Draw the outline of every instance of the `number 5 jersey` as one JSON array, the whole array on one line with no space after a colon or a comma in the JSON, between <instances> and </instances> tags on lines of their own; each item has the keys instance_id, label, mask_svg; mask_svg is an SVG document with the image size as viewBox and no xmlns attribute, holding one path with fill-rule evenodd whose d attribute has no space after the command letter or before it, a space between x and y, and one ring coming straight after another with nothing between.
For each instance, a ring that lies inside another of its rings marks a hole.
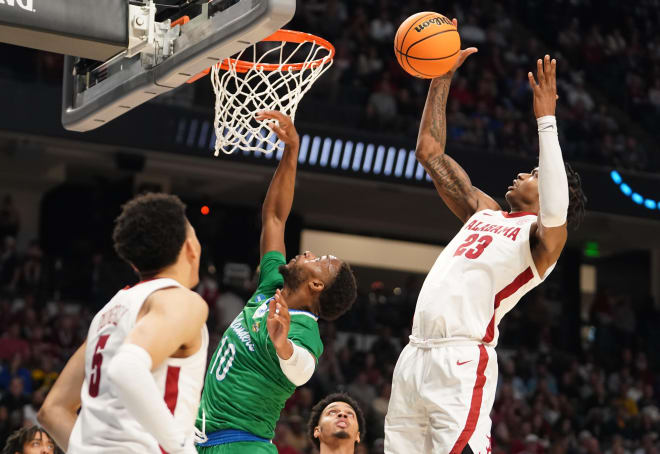
<instances>
[{"instance_id":1,"label":"number 5 jersey","mask_svg":"<svg viewBox=\"0 0 660 454\"><path fill-rule=\"evenodd\" d=\"M89 328L85 352L85 376L81 393L81 409L69 440L68 454L114 454L118 453L137 454L159 454L163 453L154 437L148 433L140 423L133 418L118 398L109 381L107 371L115 354L137 322L137 317L146 299L155 291L182 286L174 280L162 278L142 282L132 287L120 291L96 314ZM208 349L208 332L205 324L202 329L202 344L199 350L191 356L183 358L168 358L151 372L161 395L182 432L188 434L192 443L195 417L199 403Z\"/></svg>"},{"instance_id":2,"label":"number 5 jersey","mask_svg":"<svg viewBox=\"0 0 660 454\"><path fill-rule=\"evenodd\" d=\"M510 214L502 211L484 210L474 214L439 256L426 278L417 300L412 332L414 338L427 339L464 338L478 340L489 346L496 346L498 338L498 325L503 316L512 309L524 294L542 282L545 277L539 276L532 258L530 243L530 229L537 220L535 213L518 212ZM554 265L545 273L546 277L553 269Z\"/></svg>"}]
</instances>

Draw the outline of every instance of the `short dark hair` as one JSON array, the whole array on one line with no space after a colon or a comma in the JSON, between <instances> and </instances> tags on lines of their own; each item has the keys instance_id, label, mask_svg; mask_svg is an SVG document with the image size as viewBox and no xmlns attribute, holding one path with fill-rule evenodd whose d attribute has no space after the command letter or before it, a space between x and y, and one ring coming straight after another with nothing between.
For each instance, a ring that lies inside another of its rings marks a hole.
<instances>
[{"instance_id":1,"label":"short dark hair","mask_svg":"<svg viewBox=\"0 0 660 454\"><path fill-rule=\"evenodd\" d=\"M588 200L582 188L580 175L575 171L572 168L569 163L565 163L565 167L568 181L569 191L569 206L567 216L567 223L577 230L584 217L587 200Z\"/></svg>"},{"instance_id":2,"label":"short dark hair","mask_svg":"<svg viewBox=\"0 0 660 454\"><path fill-rule=\"evenodd\" d=\"M55 444L55 454L63 453L57 446L52 438L43 428L35 425L30 427L22 427L11 434L7 439L1 454L9 454L22 453L24 445L33 439L37 433L42 433L41 438L45 435Z\"/></svg>"},{"instance_id":3,"label":"short dark hair","mask_svg":"<svg viewBox=\"0 0 660 454\"><path fill-rule=\"evenodd\" d=\"M186 207L177 196L160 193L148 193L134 198L122 206L122 212L115 221L115 227L113 233L114 249L121 258L136 267L142 278L156 274L164 268L175 263L186 238L187 220L185 213Z\"/></svg>"},{"instance_id":4,"label":"short dark hair","mask_svg":"<svg viewBox=\"0 0 660 454\"><path fill-rule=\"evenodd\" d=\"M327 396L316 404L311 411L308 423L308 433L311 440L316 446L317 449L320 449L320 440L314 437L314 429L318 426L321 415L324 409L333 402L343 402L351 406L356 413L358 425L358 430L361 438L364 438L366 431L366 424L364 414L357 401L349 395L345 393L334 393Z\"/></svg>"},{"instance_id":5,"label":"short dark hair","mask_svg":"<svg viewBox=\"0 0 660 454\"><path fill-rule=\"evenodd\" d=\"M323 319L332 321L338 318L350 309L357 297L357 286L355 277L350 267L347 263L343 262L334 280L322 290L319 296L319 316Z\"/></svg>"}]
</instances>

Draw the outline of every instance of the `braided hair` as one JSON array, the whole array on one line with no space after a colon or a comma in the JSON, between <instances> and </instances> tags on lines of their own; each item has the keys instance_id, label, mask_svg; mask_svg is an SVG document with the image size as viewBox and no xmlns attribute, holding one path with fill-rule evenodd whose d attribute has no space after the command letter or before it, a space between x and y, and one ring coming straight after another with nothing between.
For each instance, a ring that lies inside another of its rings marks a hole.
<instances>
[{"instance_id":1,"label":"braided hair","mask_svg":"<svg viewBox=\"0 0 660 454\"><path fill-rule=\"evenodd\" d=\"M570 225L576 230L581 223L584 217L586 204L588 200L582 188L580 175L567 163L565 163L565 167L567 176L569 191L569 204L567 216L568 225Z\"/></svg>"}]
</instances>

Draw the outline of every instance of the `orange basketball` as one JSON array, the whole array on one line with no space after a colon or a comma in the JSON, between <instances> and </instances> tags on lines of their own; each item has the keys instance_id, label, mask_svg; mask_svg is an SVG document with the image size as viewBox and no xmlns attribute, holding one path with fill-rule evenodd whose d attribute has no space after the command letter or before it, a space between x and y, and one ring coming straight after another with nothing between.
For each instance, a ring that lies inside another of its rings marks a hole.
<instances>
[{"instance_id":1,"label":"orange basketball","mask_svg":"<svg viewBox=\"0 0 660 454\"><path fill-rule=\"evenodd\" d=\"M451 20L440 14L432 12L420 12L409 17L401 24L395 36L394 49L397 60L404 70L413 76L426 79L433 78L446 74L454 65L460 52L460 37Z\"/></svg>"}]
</instances>

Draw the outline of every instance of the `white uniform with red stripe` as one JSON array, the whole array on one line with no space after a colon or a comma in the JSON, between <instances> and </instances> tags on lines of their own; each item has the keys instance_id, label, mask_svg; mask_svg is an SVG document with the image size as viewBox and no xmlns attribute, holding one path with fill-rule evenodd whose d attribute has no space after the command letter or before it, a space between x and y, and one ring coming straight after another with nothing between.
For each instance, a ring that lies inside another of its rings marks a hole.
<instances>
[{"instance_id":1,"label":"white uniform with red stripe","mask_svg":"<svg viewBox=\"0 0 660 454\"><path fill-rule=\"evenodd\" d=\"M85 354L85 377L81 394L82 407L69 440L68 454L163 454L157 442L128 412L117 397L107 378L107 371L113 357L135 325L138 314L145 300L157 290L174 287L183 287L173 279L154 279L118 292L103 309L96 314L89 328ZM205 324L202 330L202 345L197 352L187 358L169 358L152 372L154 379L177 423L192 439L195 420L200 399L208 347L208 332Z\"/></svg>"},{"instance_id":2,"label":"white uniform with red stripe","mask_svg":"<svg viewBox=\"0 0 660 454\"><path fill-rule=\"evenodd\" d=\"M418 298L410 341L401 354L394 372L393 385L386 422L385 452L389 454L407 454L415 452L460 454L468 443L474 453L490 454L490 413L494 400L498 374L495 347L498 337L498 323L507 312L511 310L523 295L543 281L534 264L530 246L530 229L537 219L534 213L508 213L485 209L474 214L442 252L427 276Z\"/></svg>"}]
</instances>

